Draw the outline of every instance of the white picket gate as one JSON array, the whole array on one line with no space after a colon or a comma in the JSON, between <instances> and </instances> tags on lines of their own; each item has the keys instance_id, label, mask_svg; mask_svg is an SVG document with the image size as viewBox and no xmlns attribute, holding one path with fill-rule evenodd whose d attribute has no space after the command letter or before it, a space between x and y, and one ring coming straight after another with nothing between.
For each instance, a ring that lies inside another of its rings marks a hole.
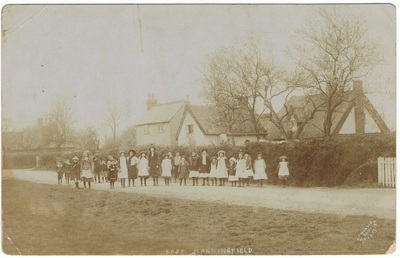
<instances>
[{"instance_id":1,"label":"white picket gate","mask_svg":"<svg viewBox=\"0 0 400 258\"><path fill-rule=\"evenodd\" d=\"M378 183L380 186L387 187L395 187L396 185L396 159L393 157L379 157L378 160Z\"/></svg>"}]
</instances>

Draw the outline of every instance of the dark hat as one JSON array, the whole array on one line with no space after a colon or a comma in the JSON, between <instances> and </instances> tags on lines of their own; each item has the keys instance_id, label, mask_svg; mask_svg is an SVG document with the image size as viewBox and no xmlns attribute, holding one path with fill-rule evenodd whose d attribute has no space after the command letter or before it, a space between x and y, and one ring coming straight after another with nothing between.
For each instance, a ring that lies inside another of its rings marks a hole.
<instances>
[{"instance_id":1,"label":"dark hat","mask_svg":"<svg viewBox=\"0 0 400 258\"><path fill-rule=\"evenodd\" d=\"M131 150L130 149L128 153L131 153L132 151L133 155L136 155L136 151L132 149Z\"/></svg>"},{"instance_id":2,"label":"dark hat","mask_svg":"<svg viewBox=\"0 0 400 258\"><path fill-rule=\"evenodd\" d=\"M251 154L247 151L245 152L244 153L245 156L246 154L249 155Z\"/></svg>"},{"instance_id":3,"label":"dark hat","mask_svg":"<svg viewBox=\"0 0 400 258\"><path fill-rule=\"evenodd\" d=\"M206 151L207 153L207 149L202 149L201 152Z\"/></svg>"},{"instance_id":4,"label":"dark hat","mask_svg":"<svg viewBox=\"0 0 400 258\"><path fill-rule=\"evenodd\" d=\"M155 152L156 148L154 146L150 146L148 150L150 151L152 147L153 148Z\"/></svg>"},{"instance_id":5,"label":"dark hat","mask_svg":"<svg viewBox=\"0 0 400 258\"><path fill-rule=\"evenodd\" d=\"M168 153L164 153L163 156L164 157L169 157L169 154Z\"/></svg>"}]
</instances>

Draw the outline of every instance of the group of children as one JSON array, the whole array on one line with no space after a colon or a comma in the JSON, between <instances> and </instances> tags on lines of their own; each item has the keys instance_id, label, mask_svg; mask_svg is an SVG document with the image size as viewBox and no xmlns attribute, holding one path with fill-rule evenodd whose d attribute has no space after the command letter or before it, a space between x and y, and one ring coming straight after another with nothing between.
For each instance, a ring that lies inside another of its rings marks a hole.
<instances>
[{"instance_id":1,"label":"group of children","mask_svg":"<svg viewBox=\"0 0 400 258\"><path fill-rule=\"evenodd\" d=\"M172 152L164 153L161 158L155 147L150 147L148 152L142 150L137 158L135 150L129 150L128 155L122 150L118 159L111 155L107 158L107 162L99 156L98 152L90 159L89 152L85 152L80 162L77 156L72 158L72 164L66 159L63 163L57 163L58 183L62 185L62 176L64 173L67 184L69 184L70 180L74 181L77 188L79 188L79 181L83 182L86 189L86 182L90 189L92 180L97 183L110 182L110 189L115 188L115 182L120 181L122 188L126 187L126 179L128 182L128 186L135 186L135 179L139 178L141 186L147 186L147 178L152 177L154 186L158 186L158 177L164 178L164 183L167 187L173 179L176 184L179 180L180 185L187 185L187 178L192 179L192 186L198 186L200 178L202 181L202 186L225 186L226 182L231 182L231 187L235 186L244 187L246 184L248 187L253 180L258 182L262 188L263 182L268 179L266 171L266 164L260 152L252 163L251 155L247 152L239 151L237 158L235 157L227 158L223 150L218 151L217 157L210 157L206 149L202 149L200 156L194 150L187 159L178 152L173 157ZM286 156L281 156L278 166L278 175L284 187L289 176L289 168Z\"/></svg>"}]
</instances>

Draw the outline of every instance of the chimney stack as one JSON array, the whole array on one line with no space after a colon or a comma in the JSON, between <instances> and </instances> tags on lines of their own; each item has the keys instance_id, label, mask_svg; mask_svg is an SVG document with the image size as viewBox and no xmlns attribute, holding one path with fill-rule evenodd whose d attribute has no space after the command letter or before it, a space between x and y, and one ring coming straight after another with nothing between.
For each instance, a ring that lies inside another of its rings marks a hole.
<instances>
[{"instance_id":1,"label":"chimney stack","mask_svg":"<svg viewBox=\"0 0 400 258\"><path fill-rule=\"evenodd\" d=\"M356 134L364 134L365 132L365 116L363 102L363 92L362 81L360 80L354 80L353 83L353 89L355 102L355 106L354 111L355 109L355 118Z\"/></svg>"},{"instance_id":2,"label":"chimney stack","mask_svg":"<svg viewBox=\"0 0 400 258\"><path fill-rule=\"evenodd\" d=\"M153 107L157 105L157 101L154 96L154 93L150 93L148 94L147 105L147 110L149 110Z\"/></svg>"}]
</instances>

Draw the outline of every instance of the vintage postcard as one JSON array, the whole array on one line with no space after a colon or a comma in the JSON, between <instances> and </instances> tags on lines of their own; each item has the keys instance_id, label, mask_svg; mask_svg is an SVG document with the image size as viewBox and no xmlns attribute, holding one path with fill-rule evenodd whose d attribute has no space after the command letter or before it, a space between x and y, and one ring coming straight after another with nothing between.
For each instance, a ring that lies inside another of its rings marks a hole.
<instances>
[{"instance_id":1,"label":"vintage postcard","mask_svg":"<svg viewBox=\"0 0 400 258\"><path fill-rule=\"evenodd\" d=\"M266 4L224 3L202 4L198 3L48 4L5 4L1 11L2 251L9 255L341 255L394 253L396 240L396 5L379 2L375 3Z\"/></svg>"}]
</instances>

